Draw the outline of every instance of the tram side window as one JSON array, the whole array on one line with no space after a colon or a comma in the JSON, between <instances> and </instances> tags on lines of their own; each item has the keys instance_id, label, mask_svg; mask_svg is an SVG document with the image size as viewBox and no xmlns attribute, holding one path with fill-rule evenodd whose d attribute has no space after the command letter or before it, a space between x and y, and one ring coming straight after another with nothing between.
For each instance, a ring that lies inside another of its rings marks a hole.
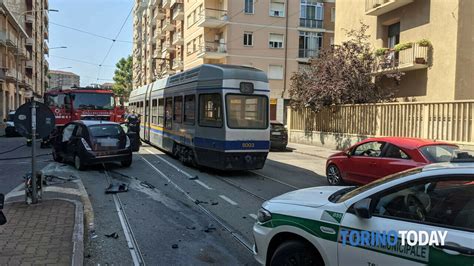
<instances>
[{"instance_id":1,"label":"tram side window","mask_svg":"<svg viewBox=\"0 0 474 266\"><path fill-rule=\"evenodd\" d=\"M201 94L199 97L199 125L201 126L218 127L222 127L222 102L220 94Z\"/></svg>"},{"instance_id":2,"label":"tram side window","mask_svg":"<svg viewBox=\"0 0 474 266\"><path fill-rule=\"evenodd\" d=\"M158 124L159 126L163 126L164 122L164 99L162 98L158 100Z\"/></svg>"},{"instance_id":3,"label":"tram side window","mask_svg":"<svg viewBox=\"0 0 474 266\"><path fill-rule=\"evenodd\" d=\"M183 99L182 96L176 96L178 97L174 97L174 106L173 121L175 121L177 123L182 123L182 103Z\"/></svg>"},{"instance_id":4,"label":"tram side window","mask_svg":"<svg viewBox=\"0 0 474 266\"><path fill-rule=\"evenodd\" d=\"M153 99L152 102L152 112L151 110L152 118L152 122L153 124L157 124L157 99Z\"/></svg>"},{"instance_id":5,"label":"tram side window","mask_svg":"<svg viewBox=\"0 0 474 266\"><path fill-rule=\"evenodd\" d=\"M165 128L170 129L172 128L172 118L173 118L172 114L173 110L172 106L173 102L173 98L172 97L168 97L165 101Z\"/></svg>"},{"instance_id":6,"label":"tram side window","mask_svg":"<svg viewBox=\"0 0 474 266\"><path fill-rule=\"evenodd\" d=\"M184 123L194 125L195 121L195 95L187 95L186 97L185 95L184 118Z\"/></svg>"}]
</instances>

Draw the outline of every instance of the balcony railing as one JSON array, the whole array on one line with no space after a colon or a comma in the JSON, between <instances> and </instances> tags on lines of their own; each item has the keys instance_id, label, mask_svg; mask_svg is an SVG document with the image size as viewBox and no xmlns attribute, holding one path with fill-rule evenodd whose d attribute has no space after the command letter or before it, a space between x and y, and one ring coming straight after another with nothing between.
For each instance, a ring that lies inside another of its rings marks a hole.
<instances>
[{"instance_id":1,"label":"balcony railing","mask_svg":"<svg viewBox=\"0 0 474 266\"><path fill-rule=\"evenodd\" d=\"M184 43L183 37L181 33L176 33L173 35L172 44L175 45L183 45Z\"/></svg>"},{"instance_id":2,"label":"balcony railing","mask_svg":"<svg viewBox=\"0 0 474 266\"><path fill-rule=\"evenodd\" d=\"M165 14L163 9L158 7L158 8L155 9L153 19L157 21L163 19L165 15Z\"/></svg>"},{"instance_id":3,"label":"balcony railing","mask_svg":"<svg viewBox=\"0 0 474 266\"><path fill-rule=\"evenodd\" d=\"M301 58L305 58L303 59L310 58L314 58L318 57L319 53L319 49L299 49L299 52L298 57Z\"/></svg>"},{"instance_id":4,"label":"balcony railing","mask_svg":"<svg viewBox=\"0 0 474 266\"><path fill-rule=\"evenodd\" d=\"M175 26L170 19L166 19L164 22L163 29L163 31L173 31L175 28Z\"/></svg>"},{"instance_id":5,"label":"balcony railing","mask_svg":"<svg viewBox=\"0 0 474 266\"><path fill-rule=\"evenodd\" d=\"M182 5L176 5L175 9L174 7L173 10L173 20L183 20L184 18L184 13Z\"/></svg>"},{"instance_id":6,"label":"balcony railing","mask_svg":"<svg viewBox=\"0 0 474 266\"><path fill-rule=\"evenodd\" d=\"M400 51L396 51L392 49L386 51L384 55L378 56L376 58L376 62L375 66L374 73L393 73L399 71L407 71L426 68L429 66L429 56L430 46L421 46L415 43L409 48Z\"/></svg>"},{"instance_id":7,"label":"balcony railing","mask_svg":"<svg viewBox=\"0 0 474 266\"><path fill-rule=\"evenodd\" d=\"M29 46L33 46L35 41L34 40L34 39L30 37L31 38L27 38L26 41L26 45Z\"/></svg>"},{"instance_id":8,"label":"balcony railing","mask_svg":"<svg viewBox=\"0 0 474 266\"><path fill-rule=\"evenodd\" d=\"M323 27L323 20L310 19L306 18L300 18L300 22L299 26L302 27L309 28L313 28L322 29Z\"/></svg>"},{"instance_id":9,"label":"balcony railing","mask_svg":"<svg viewBox=\"0 0 474 266\"><path fill-rule=\"evenodd\" d=\"M30 14L25 14L25 22L31 24L34 22L34 16Z\"/></svg>"},{"instance_id":10,"label":"balcony railing","mask_svg":"<svg viewBox=\"0 0 474 266\"><path fill-rule=\"evenodd\" d=\"M206 8L199 14L200 17L198 22L198 26L202 27L215 28L219 28L227 24L228 22L228 18L227 11L225 10Z\"/></svg>"},{"instance_id":11,"label":"balcony railing","mask_svg":"<svg viewBox=\"0 0 474 266\"><path fill-rule=\"evenodd\" d=\"M225 43L207 42L205 44L200 46L199 48L199 52L198 57L202 57L212 59L219 59L225 57L227 54L226 44Z\"/></svg>"},{"instance_id":12,"label":"balcony railing","mask_svg":"<svg viewBox=\"0 0 474 266\"><path fill-rule=\"evenodd\" d=\"M44 41L43 44L44 50L44 54L50 55L49 54L49 49L48 45L46 41Z\"/></svg>"},{"instance_id":13,"label":"balcony railing","mask_svg":"<svg viewBox=\"0 0 474 266\"><path fill-rule=\"evenodd\" d=\"M378 16L389 12L403 6L413 2L415 0L366 0L365 3L365 9L366 15Z\"/></svg>"},{"instance_id":14,"label":"balcony railing","mask_svg":"<svg viewBox=\"0 0 474 266\"><path fill-rule=\"evenodd\" d=\"M171 0L162 0L162 7L165 8L170 8L170 6Z\"/></svg>"},{"instance_id":15,"label":"balcony railing","mask_svg":"<svg viewBox=\"0 0 474 266\"><path fill-rule=\"evenodd\" d=\"M17 70L15 69L8 69L7 71L6 69L5 75L7 79L16 80L17 76ZM19 72L18 74L20 74Z\"/></svg>"},{"instance_id":16,"label":"balcony railing","mask_svg":"<svg viewBox=\"0 0 474 266\"><path fill-rule=\"evenodd\" d=\"M173 59L172 62L172 69L175 70L182 70L183 68L183 64L182 60L177 59Z\"/></svg>"}]
</instances>

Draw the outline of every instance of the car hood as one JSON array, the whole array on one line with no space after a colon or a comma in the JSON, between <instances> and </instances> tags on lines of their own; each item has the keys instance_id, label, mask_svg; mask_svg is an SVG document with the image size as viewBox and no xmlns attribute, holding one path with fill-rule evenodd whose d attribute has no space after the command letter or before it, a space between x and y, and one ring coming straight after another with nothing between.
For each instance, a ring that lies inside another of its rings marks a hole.
<instances>
[{"instance_id":1,"label":"car hood","mask_svg":"<svg viewBox=\"0 0 474 266\"><path fill-rule=\"evenodd\" d=\"M317 207L325 205L330 202L328 199L330 195L345 187L337 186L322 186L318 187L308 188L294 191L283 194L274 198L269 201L271 203L276 203L296 205L306 206L313 207Z\"/></svg>"}]
</instances>

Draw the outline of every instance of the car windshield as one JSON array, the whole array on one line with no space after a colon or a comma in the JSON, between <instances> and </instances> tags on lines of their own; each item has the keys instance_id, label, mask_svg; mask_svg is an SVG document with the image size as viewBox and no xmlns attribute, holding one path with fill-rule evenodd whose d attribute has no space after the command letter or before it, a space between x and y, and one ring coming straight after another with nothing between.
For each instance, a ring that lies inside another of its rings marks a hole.
<instances>
[{"instance_id":1,"label":"car windshield","mask_svg":"<svg viewBox=\"0 0 474 266\"><path fill-rule=\"evenodd\" d=\"M91 126L90 125L89 130L92 136L97 138L104 137L118 137L123 131L121 125L109 124L107 125L97 125Z\"/></svg>"},{"instance_id":2,"label":"car windshield","mask_svg":"<svg viewBox=\"0 0 474 266\"><path fill-rule=\"evenodd\" d=\"M343 202L366 191L396 179L411 175L418 173L422 171L422 168L414 168L405 171L390 175L389 175L385 177L374 181L365 185L352 190L349 190L337 200L338 203Z\"/></svg>"},{"instance_id":3,"label":"car windshield","mask_svg":"<svg viewBox=\"0 0 474 266\"><path fill-rule=\"evenodd\" d=\"M428 146L424 146L418 149L420 150L420 151L426 159L433 163L444 162L448 162L453 158L454 152L454 151L458 149L458 147L453 145L430 145Z\"/></svg>"},{"instance_id":4,"label":"car windshield","mask_svg":"<svg viewBox=\"0 0 474 266\"><path fill-rule=\"evenodd\" d=\"M113 94L105 93L73 93L73 103L74 109L81 109L102 110L112 110L114 107L114 99Z\"/></svg>"},{"instance_id":5,"label":"car windshield","mask_svg":"<svg viewBox=\"0 0 474 266\"><path fill-rule=\"evenodd\" d=\"M226 96L227 114L227 120L229 128L250 129L267 129L268 126L267 103L268 100L266 96L258 95L236 95L232 94Z\"/></svg>"}]
</instances>

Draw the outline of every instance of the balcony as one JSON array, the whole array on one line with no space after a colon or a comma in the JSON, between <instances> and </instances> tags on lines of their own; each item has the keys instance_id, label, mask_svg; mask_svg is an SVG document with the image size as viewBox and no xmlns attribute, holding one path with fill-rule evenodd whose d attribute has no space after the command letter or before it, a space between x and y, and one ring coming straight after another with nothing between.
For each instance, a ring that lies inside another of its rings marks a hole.
<instances>
[{"instance_id":1,"label":"balcony","mask_svg":"<svg viewBox=\"0 0 474 266\"><path fill-rule=\"evenodd\" d=\"M28 46L32 47L33 46L35 41L34 40L33 38L27 38L26 41L26 46Z\"/></svg>"},{"instance_id":2,"label":"balcony","mask_svg":"<svg viewBox=\"0 0 474 266\"><path fill-rule=\"evenodd\" d=\"M43 31L44 35L44 39L48 40L49 38L49 29L46 27L44 27L44 33Z\"/></svg>"},{"instance_id":3,"label":"balcony","mask_svg":"<svg viewBox=\"0 0 474 266\"><path fill-rule=\"evenodd\" d=\"M228 19L227 12L226 10L213 9L207 8L202 11L202 13L198 15L200 16L199 20L197 24L199 27L216 28L220 28L224 26L228 23Z\"/></svg>"},{"instance_id":4,"label":"balcony","mask_svg":"<svg viewBox=\"0 0 474 266\"><path fill-rule=\"evenodd\" d=\"M162 50L161 47L158 46L158 48L157 46L153 53L153 58L159 58L161 55Z\"/></svg>"},{"instance_id":5,"label":"balcony","mask_svg":"<svg viewBox=\"0 0 474 266\"><path fill-rule=\"evenodd\" d=\"M226 57L227 55L226 44L224 43L206 42L205 45L202 45L199 47L199 51L197 56L200 58L213 59L221 59Z\"/></svg>"},{"instance_id":6,"label":"balcony","mask_svg":"<svg viewBox=\"0 0 474 266\"><path fill-rule=\"evenodd\" d=\"M173 35L172 44L175 45L182 45L184 44L184 40L182 34L177 32Z\"/></svg>"},{"instance_id":7,"label":"balcony","mask_svg":"<svg viewBox=\"0 0 474 266\"><path fill-rule=\"evenodd\" d=\"M162 50L163 53L169 53L176 50L174 46L174 45L171 44L167 42L166 41L163 45Z\"/></svg>"},{"instance_id":8,"label":"balcony","mask_svg":"<svg viewBox=\"0 0 474 266\"><path fill-rule=\"evenodd\" d=\"M171 0L162 0L162 8L170 8Z\"/></svg>"},{"instance_id":9,"label":"balcony","mask_svg":"<svg viewBox=\"0 0 474 266\"><path fill-rule=\"evenodd\" d=\"M304 49L300 48L298 54L298 58L297 60L298 62L307 63L311 60L310 59L318 57L319 53L319 49Z\"/></svg>"},{"instance_id":10,"label":"balcony","mask_svg":"<svg viewBox=\"0 0 474 266\"><path fill-rule=\"evenodd\" d=\"M312 19L304 18L300 18L300 21L299 26L304 28L315 29L323 29L323 20Z\"/></svg>"},{"instance_id":11,"label":"balcony","mask_svg":"<svg viewBox=\"0 0 474 266\"><path fill-rule=\"evenodd\" d=\"M43 14L44 22L45 26L48 27L49 21L49 16L48 12L44 11L46 12L40 12Z\"/></svg>"},{"instance_id":12,"label":"balcony","mask_svg":"<svg viewBox=\"0 0 474 266\"><path fill-rule=\"evenodd\" d=\"M161 20L165 17L165 14L163 9L158 7L158 8L155 9L154 15L153 19L156 21Z\"/></svg>"},{"instance_id":13,"label":"balcony","mask_svg":"<svg viewBox=\"0 0 474 266\"><path fill-rule=\"evenodd\" d=\"M28 53L27 52L26 48L25 47L21 47L21 45L18 49L18 56L21 58L26 58Z\"/></svg>"},{"instance_id":14,"label":"balcony","mask_svg":"<svg viewBox=\"0 0 474 266\"><path fill-rule=\"evenodd\" d=\"M175 29L175 25L172 23L170 19L168 19L164 21L164 24L162 28L163 31L173 31Z\"/></svg>"},{"instance_id":15,"label":"balcony","mask_svg":"<svg viewBox=\"0 0 474 266\"><path fill-rule=\"evenodd\" d=\"M179 70L183 70L184 66L182 60L177 59L173 59L172 62L172 70L178 71Z\"/></svg>"},{"instance_id":16,"label":"balcony","mask_svg":"<svg viewBox=\"0 0 474 266\"><path fill-rule=\"evenodd\" d=\"M43 46L44 50L44 54L50 55L49 54L49 49L48 45L46 41L42 42L45 44Z\"/></svg>"},{"instance_id":17,"label":"balcony","mask_svg":"<svg viewBox=\"0 0 474 266\"><path fill-rule=\"evenodd\" d=\"M183 20L184 18L184 13L182 5L176 5L175 9L174 7L173 10L173 20Z\"/></svg>"},{"instance_id":18,"label":"balcony","mask_svg":"<svg viewBox=\"0 0 474 266\"><path fill-rule=\"evenodd\" d=\"M375 66L373 72L375 74L386 74L398 72L403 72L420 69L428 68L430 64L429 63L429 55L431 47L429 46L421 46L415 43L410 47L400 51L396 51L392 49L388 50L382 55L376 56L376 61Z\"/></svg>"},{"instance_id":19,"label":"balcony","mask_svg":"<svg viewBox=\"0 0 474 266\"><path fill-rule=\"evenodd\" d=\"M159 28L156 28L154 34L155 37L159 39L163 39L165 36L164 32Z\"/></svg>"},{"instance_id":20,"label":"balcony","mask_svg":"<svg viewBox=\"0 0 474 266\"><path fill-rule=\"evenodd\" d=\"M49 69L49 62L45 59L44 58L43 63L45 68L48 69Z\"/></svg>"},{"instance_id":21,"label":"balcony","mask_svg":"<svg viewBox=\"0 0 474 266\"><path fill-rule=\"evenodd\" d=\"M33 24L34 22L34 16L31 14L25 14L25 23L29 24Z\"/></svg>"},{"instance_id":22,"label":"balcony","mask_svg":"<svg viewBox=\"0 0 474 266\"><path fill-rule=\"evenodd\" d=\"M379 16L413 2L415 0L366 0L365 3L365 13L366 15L375 16Z\"/></svg>"},{"instance_id":23,"label":"balcony","mask_svg":"<svg viewBox=\"0 0 474 266\"><path fill-rule=\"evenodd\" d=\"M6 80L11 80L13 81L17 79L17 70L15 69L7 69L5 73L5 76Z\"/></svg>"}]
</instances>

